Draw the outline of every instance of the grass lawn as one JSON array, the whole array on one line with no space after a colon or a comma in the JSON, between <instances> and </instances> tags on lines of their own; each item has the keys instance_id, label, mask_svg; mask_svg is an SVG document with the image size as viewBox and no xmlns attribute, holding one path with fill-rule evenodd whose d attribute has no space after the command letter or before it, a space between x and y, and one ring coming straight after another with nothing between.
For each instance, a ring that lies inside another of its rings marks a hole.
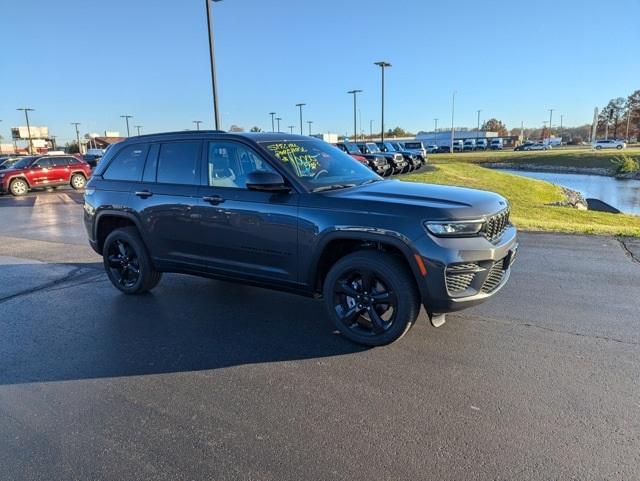
<instances>
[{"instance_id":1,"label":"grass lawn","mask_svg":"<svg viewBox=\"0 0 640 481\"><path fill-rule=\"evenodd\" d=\"M512 208L511 220L520 229L534 231L550 231L572 233L627 236L640 237L640 216L604 213L592 211L583 211L571 208L545 205L552 202L565 200L561 188L550 183L493 170L470 164L457 162L434 165L434 170L404 176L404 180L419 182L454 185L492 191L499 193L508 199Z\"/></svg>"},{"instance_id":2,"label":"grass lawn","mask_svg":"<svg viewBox=\"0 0 640 481\"><path fill-rule=\"evenodd\" d=\"M433 163L459 162L482 163L506 162L516 164L534 164L548 166L568 167L599 168L611 169L613 165L611 160L625 154L640 160L640 148L629 148L621 151L611 150L594 151L590 149L560 149L545 151L489 151L467 152L452 154L431 154L428 159Z\"/></svg>"}]
</instances>

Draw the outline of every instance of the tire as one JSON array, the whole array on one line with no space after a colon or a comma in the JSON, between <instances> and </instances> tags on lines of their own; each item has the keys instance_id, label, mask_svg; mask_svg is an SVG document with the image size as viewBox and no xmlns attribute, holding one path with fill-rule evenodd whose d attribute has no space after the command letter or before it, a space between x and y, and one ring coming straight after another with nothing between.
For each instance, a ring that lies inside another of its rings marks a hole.
<instances>
[{"instance_id":1,"label":"tire","mask_svg":"<svg viewBox=\"0 0 640 481\"><path fill-rule=\"evenodd\" d=\"M379 251L368 251L364 250L347 255L336 262L329 271L324 281L323 290L324 302L330 319L337 330L350 340L356 343L369 346L378 346L388 344L401 338L414 325L420 310L420 298L416 284L412 274L403 262L396 256Z\"/></svg>"},{"instance_id":2,"label":"tire","mask_svg":"<svg viewBox=\"0 0 640 481\"><path fill-rule=\"evenodd\" d=\"M596 146L595 148L596 150L600 150L603 148L600 146Z\"/></svg>"},{"instance_id":3,"label":"tire","mask_svg":"<svg viewBox=\"0 0 640 481\"><path fill-rule=\"evenodd\" d=\"M620 145L616 146L616 148L617 150L621 150L623 148L622 145Z\"/></svg>"},{"instance_id":4,"label":"tire","mask_svg":"<svg viewBox=\"0 0 640 481\"><path fill-rule=\"evenodd\" d=\"M29 190L29 187L27 183L24 179L18 178L12 180L9 187L10 193L14 196L22 196L27 194Z\"/></svg>"},{"instance_id":5,"label":"tire","mask_svg":"<svg viewBox=\"0 0 640 481\"><path fill-rule=\"evenodd\" d=\"M71 176L70 183L71 187L76 190L82 189L85 187L86 183L86 177L82 174L78 173L76 173Z\"/></svg>"},{"instance_id":6,"label":"tire","mask_svg":"<svg viewBox=\"0 0 640 481\"><path fill-rule=\"evenodd\" d=\"M154 268L147 250L135 227L126 227L113 230L107 237L103 247L103 263L107 274L114 287L126 294L139 294L150 291L159 283L162 274Z\"/></svg>"}]
</instances>

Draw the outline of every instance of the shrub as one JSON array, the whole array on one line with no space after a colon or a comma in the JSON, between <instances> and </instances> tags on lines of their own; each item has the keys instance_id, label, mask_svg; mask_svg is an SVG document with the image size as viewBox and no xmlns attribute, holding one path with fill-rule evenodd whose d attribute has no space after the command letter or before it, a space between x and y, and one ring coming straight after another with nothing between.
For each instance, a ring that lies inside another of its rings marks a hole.
<instances>
[{"instance_id":1,"label":"shrub","mask_svg":"<svg viewBox=\"0 0 640 481\"><path fill-rule=\"evenodd\" d=\"M618 174L626 174L640 172L640 164L638 160L628 155L623 155L619 157L615 157L612 161L614 165L615 172Z\"/></svg>"}]
</instances>

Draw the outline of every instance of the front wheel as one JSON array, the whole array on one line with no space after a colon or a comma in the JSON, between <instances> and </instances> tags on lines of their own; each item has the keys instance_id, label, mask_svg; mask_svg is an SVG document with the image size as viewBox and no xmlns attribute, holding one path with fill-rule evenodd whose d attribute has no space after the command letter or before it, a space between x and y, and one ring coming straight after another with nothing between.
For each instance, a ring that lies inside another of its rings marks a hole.
<instances>
[{"instance_id":1,"label":"front wheel","mask_svg":"<svg viewBox=\"0 0 640 481\"><path fill-rule=\"evenodd\" d=\"M378 251L360 251L348 255L340 259L330 270L324 282L323 291L324 301L330 318L335 327L346 337L352 341L363 345L376 346L390 343L402 337L415 324L420 308L420 299L417 287L410 271L398 257Z\"/></svg>"},{"instance_id":2,"label":"front wheel","mask_svg":"<svg viewBox=\"0 0 640 481\"><path fill-rule=\"evenodd\" d=\"M11 181L9 189L12 195L17 196L22 196L28 193L29 187L26 181L22 179L15 179Z\"/></svg>"},{"instance_id":3,"label":"front wheel","mask_svg":"<svg viewBox=\"0 0 640 481\"><path fill-rule=\"evenodd\" d=\"M618 145L617 147L616 145L616 149L620 150L624 147L622 145Z\"/></svg>"},{"instance_id":4,"label":"front wheel","mask_svg":"<svg viewBox=\"0 0 640 481\"><path fill-rule=\"evenodd\" d=\"M600 150L603 148L600 146L596 146L595 148L596 150Z\"/></svg>"},{"instance_id":5,"label":"front wheel","mask_svg":"<svg viewBox=\"0 0 640 481\"><path fill-rule=\"evenodd\" d=\"M115 287L126 294L138 294L146 292L154 288L161 279L161 273L155 269L145 246L135 227L126 227L114 230L106 238L103 249L103 260L104 266L110 280Z\"/></svg>"}]
</instances>

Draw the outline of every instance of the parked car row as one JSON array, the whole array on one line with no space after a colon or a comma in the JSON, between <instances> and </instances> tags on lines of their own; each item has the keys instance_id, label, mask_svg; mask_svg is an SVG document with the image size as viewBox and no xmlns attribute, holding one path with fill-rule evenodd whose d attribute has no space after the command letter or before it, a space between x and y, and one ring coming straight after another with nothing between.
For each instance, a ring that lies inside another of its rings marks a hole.
<instances>
[{"instance_id":1,"label":"parked car row","mask_svg":"<svg viewBox=\"0 0 640 481\"><path fill-rule=\"evenodd\" d=\"M364 164L379 175L384 176L411 172L420 168L427 163L427 158L426 151L408 148L405 143L389 141L383 142L339 142L334 145L347 153L352 157Z\"/></svg>"},{"instance_id":2,"label":"parked car row","mask_svg":"<svg viewBox=\"0 0 640 481\"><path fill-rule=\"evenodd\" d=\"M70 186L75 189L81 189L85 187L86 181L91 177L92 169L86 162L71 155L65 154L61 155L42 155L11 158L5 160L0 171L0 193L10 193L15 196L21 196L36 188Z\"/></svg>"}]
</instances>

